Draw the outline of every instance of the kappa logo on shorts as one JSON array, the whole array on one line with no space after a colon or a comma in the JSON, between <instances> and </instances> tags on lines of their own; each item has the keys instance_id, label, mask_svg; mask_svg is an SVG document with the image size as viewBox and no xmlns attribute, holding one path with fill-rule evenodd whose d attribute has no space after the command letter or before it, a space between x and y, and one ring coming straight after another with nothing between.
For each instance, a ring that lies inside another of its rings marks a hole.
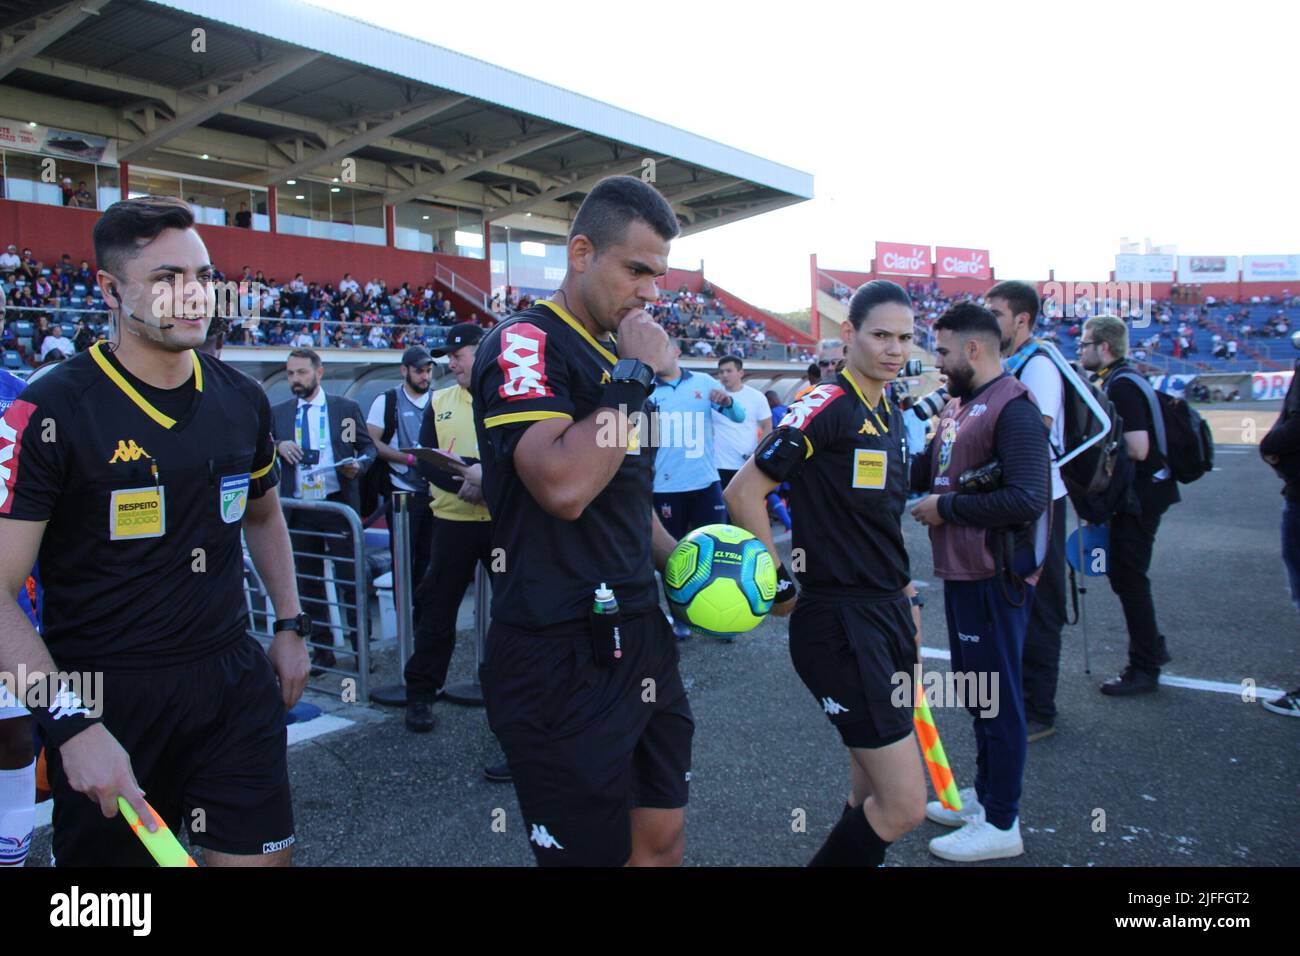
<instances>
[{"instance_id":1,"label":"kappa logo on shorts","mask_svg":"<svg viewBox=\"0 0 1300 956\"><path fill-rule=\"evenodd\" d=\"M546 333L531 323L524 322L509 326L502 331L502 349L497 361L506 379L499 389L500 397L511 400L530 398L550 397L554 394L547 384L545 365Z\"/></svg>"},{"instance_id":2,"label":"kappa logo on shorts","mask_svg":"<svg viewBox=\"0 0 1300 956\"><path fill-rule=\"evenodd\" d=\"M22 437L37 406L21 399L15 399L0 419L0 514L8 514L11 510L13 489L17 479Z\"/></svg>"},{"instance_id":3,"label":"kappa logo on shorts","mask_svg":"<svg viewBox=\"0 0 1300 956\"><path fill-rule=\"evenodd\" d=\"M832 401L844 393L836 384L818 385L791 406L777 427L789 426L802 430L806 427L807 423Z\"/></svg>"},{"instance_id":4,"label":"kappa logo on shorts","mask_svg":"<svg viewBox=\"0 0 1300 956\"><path fill-rule=\"evenodd\" d=\"M838 703L828 696L822 699L822 704L826 714L832 716L849 712L849 709Z\"/></svg>"},{"instance_id":5,"label":"kappa logo on shorts","mask_svg":"<svg viewBox=\"0 0 1300 956\"><path fill-rule=\"evenodd\" d=\"M263 843L262 854L267 854L277 852L295 844L296 839L295 835L292 835L282 840Z\"/></svg>"},{"instance_id":6,"label":"kappa logo on shorts","mask_svg":"<svg viewBox=\"0 0 1300 956\"><path fill-rule=\"evenodd\" d=\"M542 848L563 850L564 848L547 830L544 825L533 824L529 839Z\"/></svg>"}]
</instances>

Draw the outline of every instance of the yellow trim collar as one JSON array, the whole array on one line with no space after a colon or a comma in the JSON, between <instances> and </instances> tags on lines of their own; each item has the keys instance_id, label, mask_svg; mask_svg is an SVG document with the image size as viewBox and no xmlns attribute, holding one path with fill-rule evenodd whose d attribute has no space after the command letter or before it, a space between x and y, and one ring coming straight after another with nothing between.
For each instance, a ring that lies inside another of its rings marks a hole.
<instances>
[{"instance_id":1,"label":"yellow trim collar","mask_svg":"<svg viewBox=\"0 0 1300 956\"><path fill-rule=\"evenodd\" d=\"M551 300L539 300L538 304L548 307L558 317L569 325L603 357L612 365L617 363L618 357L604 347L565 309Z\"/></svg>"},{"instance_id":2,"label":"yellow trim collar","mask_svg":"<svg viewBox=\"0 0 1300 956\"><path fill-rule=\"evenodd\" d=\"M100 341L91 346L90 351L93 360L110 380L147 415L162 427L169 429L176 425L176 420L165 414L154 406L122 376L103 353L104 342ZM203 391L203 379L201 366L196 352L191 349L191 356L193 361L195 390L199 392Z\"/></svg>"}]
</instances>

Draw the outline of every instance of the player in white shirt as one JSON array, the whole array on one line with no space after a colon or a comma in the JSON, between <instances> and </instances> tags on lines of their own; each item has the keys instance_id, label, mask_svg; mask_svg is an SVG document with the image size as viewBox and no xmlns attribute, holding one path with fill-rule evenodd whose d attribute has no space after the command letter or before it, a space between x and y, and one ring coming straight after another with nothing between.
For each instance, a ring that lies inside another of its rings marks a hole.
<instances>
[{"instance_id":1,"label":"player in white shirt","mask_svg":"<svg viewBox=\"0 0 1300 956\"><path fill-rule=\"evenodd\" d=\"M718 360L719 380L734 402L738 402L744 410L744 420L738 423L716 411L711 412L714 431L714 460L723 488L753 453L758 443L772 428L771 411L765 396L755 388L743 384L743 360L735 355L725 355Z\"/></svg>"}]
</instances>

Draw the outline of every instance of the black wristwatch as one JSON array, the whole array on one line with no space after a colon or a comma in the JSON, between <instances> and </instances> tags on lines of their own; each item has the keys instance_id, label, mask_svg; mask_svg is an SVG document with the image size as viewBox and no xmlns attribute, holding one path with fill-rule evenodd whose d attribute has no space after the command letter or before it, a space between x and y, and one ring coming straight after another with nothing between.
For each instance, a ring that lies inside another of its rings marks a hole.
<instances>
[{"instance_id":1,"label":"black wristwatch","mask_svg":"<svg viewBox=\"0 0 1300 956\"><path fill-rule=\"evenodd\" d=\"M296 617L276 620L273 623L273 634L283 631L294 631L304 638L309 638L312 633L313 621L306 611L299 613Z\"/></svg>"},{"instance_id":2,"label":"black wristwatch","mask_svg":"<svg viewBox=\"0 0 1300 956\"><path fill-rule=\"evenodd\" d=\"M645 363L636 359L622 358L614 365L610 373L610 382L615 383L623 383L634 382L640 384L647 389L647 392L652 391L655 381L654 371Z\"/></svg>"},{"instance_id":3,"label":"black wristwatch","mask_svg":"<svg viewBox=\"0 0 1300 956\"><path fill-rule=\"evenodd\" d=\"M924 607L925 602L924 598L919 591L917 594L909 597L909 602L910 606L919 608Z\"/></svg>"}]
</instances>

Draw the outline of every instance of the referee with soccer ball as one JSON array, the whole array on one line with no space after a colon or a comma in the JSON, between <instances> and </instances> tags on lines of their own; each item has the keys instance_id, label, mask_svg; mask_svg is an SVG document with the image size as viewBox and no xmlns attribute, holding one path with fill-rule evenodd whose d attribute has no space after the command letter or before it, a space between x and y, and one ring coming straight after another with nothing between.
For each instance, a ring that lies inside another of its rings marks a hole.
<instances>
[{"instance_id":1,"label":"referee with soccer ball","mask_svg":"<svg viewBox=\"0 0 1300 956\"><path fill-rule=\"evenodd\" d=\"M666 273L670 242L680 229L674 211L652 186L624 175L603 180L592 189L574 219L567 246L568 271L553 300L538 303L488 332L477 352L471 383L486 502L493 519L493 598L481 678L490 726L502 744L515 784L529 840L539 865L678 865L682 858L693 721L678 667L677 642L659 606L655 576L675 544L652 513L653 450L639 427L656 374L676 373L667 335L643 309L659 295L655 280Z\"/></svg>"},{"instance_id":2,"label":"referee with soccer ball","mask_svg":"<svg viewBox=\"0 0 1300 956\"><path fill-rule=\"evenodd\" d=\"M725 498L733 522L760 537L778 563L765 504L768 493L788 481L793 515L793 553L804 555L807 568L798 572L799 594L784 567L779 568L777 615L790 614L789 643L794 667L849 749L851 793L843 815L809 865L816 866L882 866L888 846L924 821L926 787L912 720L911 694L901 707L894 702L900 678L911 692L920 639L920 614L900 525L908 491L902 411L889 399L887 388L904 364L915 327L911 302L903 288L884 279L860 286L850 301L848 320L841 324L846 358L844 369L797 400L727 487Z\"/></svg>"}]
</instances>

